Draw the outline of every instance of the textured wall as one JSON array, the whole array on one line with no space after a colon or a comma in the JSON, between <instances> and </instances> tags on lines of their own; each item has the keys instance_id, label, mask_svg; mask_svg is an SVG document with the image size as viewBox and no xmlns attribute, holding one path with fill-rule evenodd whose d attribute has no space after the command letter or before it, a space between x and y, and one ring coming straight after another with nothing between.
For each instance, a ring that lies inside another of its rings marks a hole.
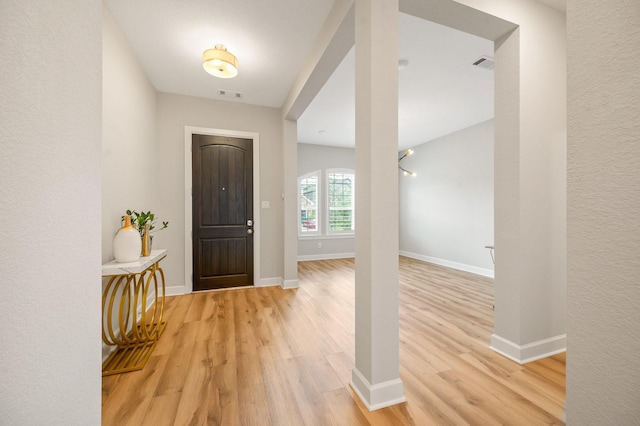
<instances>
[{"instance_id":1,"label":"textured wall","mask_svg":"<svg viewBox=\"0 0 640 426\"><path fill-rule=\"evenodd\" d=\"M494 243L493 184L494 142L493 119L437 139L414 147L414 155L403 160L402 167L417 173L416 177L399 175L400 221L400 250L422 256L444 260L466 266L471 270L478 268L488 271L493 271L493 264L486 246Z\"/></svg>"},{"instance_id":2,"label":"textured wall","mask_svg":"<svg viewBox=\"0 0 640 426\"><path fill-rule=\"evenodd\" d=\"M44 2L36 0L1 0L0 5L0 181L0 219L3 225L0 240L0 421L4 425L100 425L100 215L101 39L101 3L97 1L69 2Z\"/></svg>"},{"instance_id":3,"label":"textured wall","mask_svg":"<svg viewBox=\"0 0 640 426\"><path fill-rule=\"evenodd\" d=\"M568 309L567 420L572 425L640 425L640 407L638 400L640 387L640 248L640 71L640 2L627 0L596 2L585 0L567 0L568 39L568 236Z\"/></svg>"}]
</instances>

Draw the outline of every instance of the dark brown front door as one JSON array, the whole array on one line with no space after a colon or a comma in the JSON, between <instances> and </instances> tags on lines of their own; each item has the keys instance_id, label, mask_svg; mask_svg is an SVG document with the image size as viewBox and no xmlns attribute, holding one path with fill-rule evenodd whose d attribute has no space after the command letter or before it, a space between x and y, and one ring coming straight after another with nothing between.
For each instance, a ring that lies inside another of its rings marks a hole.
<instances>
[{"instance_id":1,"label":"dark brown front door","mask_svg":"<svg viewBox=\"0 0 640 426\"><path fill-rule=\"evenodd\" d=\"M193 238L193 290L203 290L253 285L253 167L252 140L220 136L198 135L193 134L192 138Z\"/></svg>"}]
</instances>

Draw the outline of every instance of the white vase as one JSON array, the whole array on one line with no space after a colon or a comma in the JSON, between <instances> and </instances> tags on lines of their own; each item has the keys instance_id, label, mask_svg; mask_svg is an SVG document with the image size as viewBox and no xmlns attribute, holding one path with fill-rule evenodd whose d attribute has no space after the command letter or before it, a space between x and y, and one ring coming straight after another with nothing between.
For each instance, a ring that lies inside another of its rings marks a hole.
<instances>
[{"instance_id":1,"label":"white vase","mask_svg":"<svg viewBox=\"0 0 640 426\"><path fill-rule=\"evenodd\" d=\"M136 262L139 258L141 253L141 238L139 233L131 224L130 216L126 215L125 218L125 225L119 230L114 238L113 245L113 249L115 260L120 263Z\"/></svg>"}]
</instances>

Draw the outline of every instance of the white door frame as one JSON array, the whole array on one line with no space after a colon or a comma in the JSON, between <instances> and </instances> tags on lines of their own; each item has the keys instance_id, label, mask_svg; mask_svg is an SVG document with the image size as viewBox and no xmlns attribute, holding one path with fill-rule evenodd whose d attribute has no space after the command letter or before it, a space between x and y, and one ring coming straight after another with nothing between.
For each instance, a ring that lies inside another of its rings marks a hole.
<instances>
[{"instance_id":1,"label":"white door frame","mask_svg":"<svg viewBox=\"0 0 640 426\"><path fill-rule=\"evenodd\" d=\"M184 241L185 253L185 294L193 293L193 274L192 219L192 135L196 134L253 139L253 220L254 274L253 285L257 286L260 281L260 209L259 164L259 134L252 132L185 126L185 199L184 203L185 209L185 237Z\"/></svg>"}]
</instances>

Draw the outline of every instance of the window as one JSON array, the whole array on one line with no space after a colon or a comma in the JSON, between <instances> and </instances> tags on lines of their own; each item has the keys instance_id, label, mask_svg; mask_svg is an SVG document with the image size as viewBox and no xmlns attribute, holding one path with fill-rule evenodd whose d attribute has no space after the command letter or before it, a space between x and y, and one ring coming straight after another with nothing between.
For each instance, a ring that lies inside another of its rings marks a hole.
<instances>
[{"instance_id":1,"label":"window","mask_svg":"<svg viewBox=\"0 0 640 426\"><path fill-rule=\"evenodd\" d=\"M306 175L298 179L298 195L299 217L299 226L298 230L300 235L310 235L319 233L318 208L319 180L320 170Z\"/></svg>"},{"instance_id":2,"label":"window","mask_svg":"<svg viewBox=\"0 0 640 426\"><path fill-rule=\"evenodd\" d=\"M343 169L327 169L323 171L319 170L298 177L298 236L324 236L354 234L354 228L355 174L353 170Z\"/></svg>"},{"instance_id":3,"label":"window","mask_svg":"<svg viewBox=\"0 0 640 426\"><path fill-rule=\"evenodd\" d=\"M355 189L354 185L355 177L353 171L345 170L329 169L327 172L327 188L328 208L327 221L329 234L336 233L353 233L354 229L354 209Z\"/></svg>"}]
</instances>

